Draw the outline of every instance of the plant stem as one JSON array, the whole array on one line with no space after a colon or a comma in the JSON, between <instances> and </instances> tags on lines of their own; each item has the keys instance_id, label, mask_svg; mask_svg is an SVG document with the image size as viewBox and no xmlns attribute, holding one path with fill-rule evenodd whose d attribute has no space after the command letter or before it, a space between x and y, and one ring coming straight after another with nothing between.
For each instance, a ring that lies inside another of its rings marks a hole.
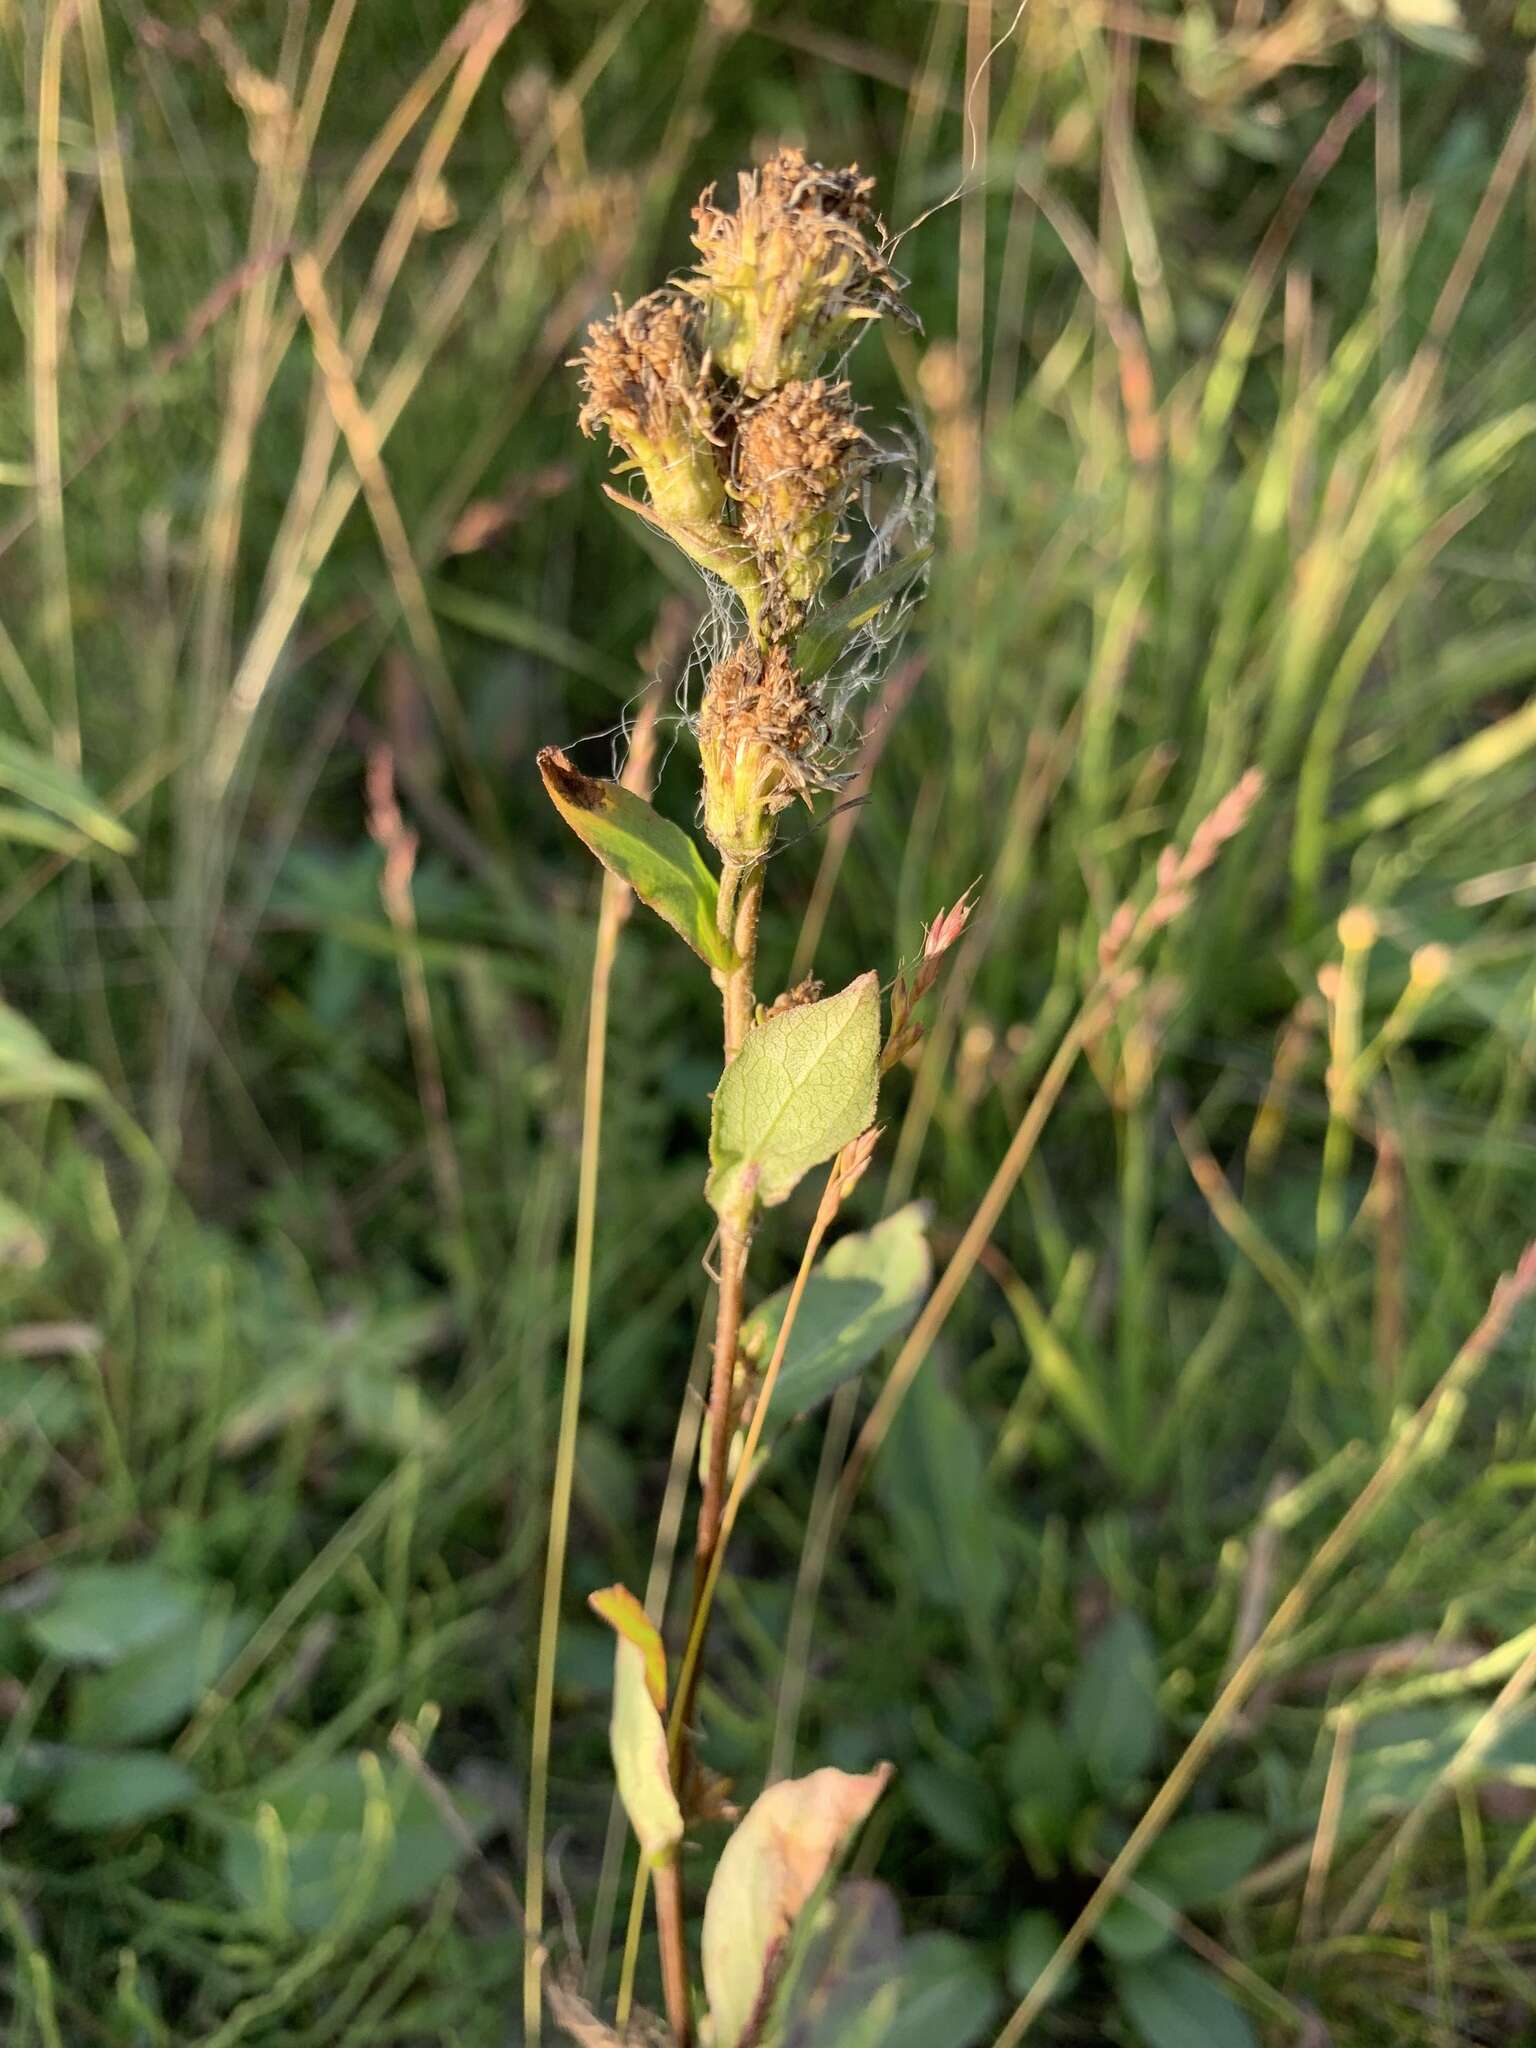
<instances>
[{"instance_id":1,"label":"plant stem","mask_svg":"<svg viewBox=\"0 0 1536 2048\"><path fill-rule=\"evenodd\" d=\"M683 1913L683 1898L680 1863L675 1860L653 1872L665 2010L676 2048L691 2048L692 2020Z\"/></svg>"},{"instance_id":2,"label":"plant stem","mask_svg":"<svg viewBox=\"0 0 1536 2048\"><path fill-rule=\"evenodd\" d=\"M725 1491L730 1425L730 1405L744 1309L745 1279L749 1249L747 1240L723 1230L719 1250L720 1277L717 1296L708 1415L708 1457L696 1536L694 1610L696 1615L700 1591L718 1540Z\"/></svg>"},{"instance_id":3,"label":"plant stem","mask_svg":"<svg viewBox=\"0 0 1536 2048\"><path fill-rule=\"evenodd\" d=\"M749 1240L732 1229L722 1228L708 1417L709 1453L696 1536L695 1581L689 1633L699 1613L704 1585L720 1538L730 1431L730 1405L744 1306ZM721 981L726 1064L737 1055L751 1026L754 1007L754 975L764 876L762 860L745 865L727 858L721 880L721 924L728 921L739 964ZM692 1683L679 1696L680 1717L685 1726L692 1713Z\"/></svg>"},{"instance_id":4,"label":"plant stem","mask_svg":"<svg viewBox=\"0 0 1536 2048\"><path fill-rule=\"evenodd\" d=\"M725 1551L748 1487L780 1371L809 1278L827 1231L838 1213L846 1186L851 1184L847 1152L835 1159L803 1251L772 1354L756 1394L754 1410L728 1498L724 1501L717 1541L703 1569L692 1616L669 1738L678 1757L686 1734L683 1706L695 1687L714 1594L723 1567Z\"/></svg>"}]
</instances>

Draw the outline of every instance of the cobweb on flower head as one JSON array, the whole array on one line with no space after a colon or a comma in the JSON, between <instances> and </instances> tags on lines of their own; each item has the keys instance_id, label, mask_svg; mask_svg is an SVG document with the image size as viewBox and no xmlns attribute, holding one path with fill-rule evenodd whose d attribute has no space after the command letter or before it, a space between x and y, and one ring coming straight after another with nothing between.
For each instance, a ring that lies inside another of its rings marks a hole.
<instances>
[{"instance_id":1,"label":"cobweb on flower head","mask_svg":"<svg viewBox=\"0 0 1536 2048\"><path fill-rule=\"evenodd\" d=\"M932 465L914 427L877 454L862 488L857 509L864 544L852 563L851 573L832 578L823 601L839 603L901 558L929 545L935 527L935 485ZM877 684L889 669L928 585L928 565L926 561L880 609L851 635L828 674L818 682L830 737L835 742L855 696Z\"/></svg>"},{"instance_id":2,"label":"cobweb on flower head","mask_svg":"<svg viewBox=\"0 0 1536 2048\"><path fill-rule=\"evenodd\" d=\"M936 521L934 470L919 430L914 425L877 448L854 505L849 508L850 556L829 581L818 610L844 601L902 557L929 545ZM826 753L835 760L853 699L880 682L894 659L928 584L927 563L852 633L827 674L817 680L816 693L823 709ZM663 722L670 729L662 743L657 774L664 768L684 727L695 730L698 710L710 673L741 640L746 626L740 601L724 582L700 569L706 596L704 611L676 685L674 714ZM627 703L611 733L616 778L627 760L631 717L645 694L642 689Z\"/></svg>"}]
</instances>

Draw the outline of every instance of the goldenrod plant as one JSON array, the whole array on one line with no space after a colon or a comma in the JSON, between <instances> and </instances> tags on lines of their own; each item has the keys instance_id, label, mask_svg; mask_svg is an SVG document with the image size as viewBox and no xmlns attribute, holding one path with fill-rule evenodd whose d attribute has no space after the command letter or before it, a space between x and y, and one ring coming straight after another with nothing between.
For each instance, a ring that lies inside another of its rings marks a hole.
<instances>
[{"instance_id":1,"label":"goldenrod plant","mask_svg":"<svg viewBox=\"0 0 1536 2048\"><path fill-rule=\"evenodd\" d=\"M916 1051L924 1032L919 1012L971 915L971 892L931 921L916 962L897 971L886 1003L873 968L831 995L809 977L763 1003L757 982L758 940L772 855L785 813L838 790L837 675L850 647L908 599L929 555L906 493L903 519L882 521L875 498L883 454L844 374L853 345L879 320L912 323L864 177L785 148L741 180L734 212L706 191L695 209L696 268L593 327L580 357L583 431L606 436L644 497L609 492L674 542L712 582L718 631L696 717L700 822L711 852L624 783L590 776L553 745L538 760L551 802L599 861L688 944L720 989L724 1067L713 1093L706 1198L715 1213L713 1318L692 1588L679 1658L670 1657L657 1618L623 1585L591 1599L617 1636L611 1743L618 1788L642 1858L617 2022L628 2028L643 1891L653 1889L667 2032L676 2048L765 2048L792 2040L853 2043L853 2034L791 2031L788 2010L846 1975L845 1963L812 1971L819 1989L790 1991L796 1923L887 1784L889 1765L859 1775L826 1768L767 1788L723 1851L702 1915L702 2008L694 1989L681 1855L690 1832L735 1816L728 1788L699 1758L694 1720L711 1611L736 1513L751 1482L795 1326L825 1236L874 1155L881 1075ZM567 1379L535 1714L525 2025L537 2034L544 1995L576 2039L617 2040L547 1965L540 1937L554 1649L579 1380ZM1262 785L1251 773L1203 821L1185 853L1165 852L1150 903L1124 905L1109 926L1074 1050L1098 1036L1135 982L1134 954L1188 906L1192 885L1248 816ZM748 1266L761 1217L821 1166L830 1166L793 1287L775 1316L771 1348L747 1335ZM857 2040L880 2041L900 1990L895 1964ZM837 1916L864 1912L857 1890L827 1904L832 1950L851 1938ZM883 541L844 578L856 521L872 525ZM843 1331L837 1378L864 1364L868 1347ZM907 547L892 555L891 530L905 523Z\"/></svg>"},{"instance_id":2,"label":"goldenrod plant","mask_svg":"<svg viewBox=\"0 0 1536 2048\"><path fill-rule=\"evenodd\" d=\"M885 1040L877 975L869 971L832 996L808 979L763 1006L756 985L757 940L769 862L784 811L839 786L839 759L829 679L849 650L918 580L929 551L908 514L906 550L888 560L890 524L850 582L838 579L856 519L882 521L863 495L875 489L881 456L842 373L853 344L881 317L911 323L864 177L854 167L830 172L787 147L741 181L734 212L706 192L695 210L697 268L592 328L581 356L583 431L607 436L645 498L611 493L675 542L731 604L728 633L710 667L695 721L707 862L694 837L619 784L587 776L556 747L539 756L545 787L561 814L605 866L673 927L709 969L721 993L725 1069L714 1095L707 1197L718 1219L712 1357L691 1608L669 1725L667 1658L656 1626L622 1587L594 1603L618 1631L613 1738L618 1783L655 1887L668 2024L678 2044L695 2034L678 1852L688 1825L720 1810L721 1794L690 1741L705 1634L733 1511L751 1467L793 1320L786 1312L772 1358L759 1373L742 1354L748 1260L761 1212L786 1200L807 1172L833 1162L814 1235L818 1243L869 1160L882 1061L915 1043L914 1007L965 921L964 905L940 921ZM763 1795L724 1857L704 1920L704 1981L715 2048L747 2038L785 1932L887 1777L826 1771ZM529 2025L540 1959L530 1951ZM767 1867L787 1852L794 1877Z\"/></svg>"}]
</instances>

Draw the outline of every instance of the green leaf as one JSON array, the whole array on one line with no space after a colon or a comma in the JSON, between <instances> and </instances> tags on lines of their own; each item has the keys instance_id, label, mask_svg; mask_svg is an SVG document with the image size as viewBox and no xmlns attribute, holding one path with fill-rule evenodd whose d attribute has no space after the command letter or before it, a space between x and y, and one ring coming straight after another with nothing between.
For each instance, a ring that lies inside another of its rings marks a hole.
<instances>
[{"instance_id":1,"label":"green leaf","mask_svg":"<svg viewBox=\"0 0 1536 2048\"><path fill-rule=\"evenodd\" d=\"M1011 1801L1010 1818L1035 1867L1047 1875L1054 1873L1070 1839L1084 1799L1081 1762L1058 1728L1042 1714L1027 1717L1012 1736L1005 1760L1005 1780Z\"/></svg>"},{"instance_id":2,"label":"green leaf","mask_svg":"<svg viewBox=\"0 0 1536 2048\"><path fill-rule=\"evenodd\" d=\"M1180 1906L1198 1906L1221 1901L1257 1862L1265 1844L1267 1829L1254 1817L1236 1812L1213 1812L1186 1816L1175 1820L1149 1851L1140 1868L1139 1880Z\"/></svg>"},{"instance_id":3,"label":"green leaf","mask_svg":"<svg viewBox=\"0 0 1536 2048\"><path fill-rule=\"evenodd\" d=\"M975 1862L996 1854L1002 1844L997 1803L990 1784L979 1775L962 1775L959 1769L921 1759L904 1768L901 1788L928 1829L958 1855Z\"/></svg>"},{"instance_id":4,"label":"green leaf","mask_svg":"<svg viewBox=\"0 0 1536 2048\"><path fill-rule=\"evenodd\" d=\"M137 843L132 833L104 808L77 774L38 750L13 739L0 737L0 786L70 824L105 849L122 854L132 853Z\"/></svg>"},{"instance_id":5,"label":"green leaf","mask_svg":"<svg viewBox=\"0 0 1536 2048\"><path fill-rule=\"evenodd\" d=\"M1156 1664L1152 1643L1140 1619L1127 1610L1113 1619L1098 1636L1069 1690L1066 1725L1097 1789L1108 1796L1125 1792L1146 1770L1155 1754L1161 1724L1156 1699Z\"/></svg>"},{"instance_id":6,"label":"green leaf","mask_svg":"<svg viewBox=\"0 0 1536 2048\"><path fill-rule=\"evenodd\" d=\"M7 1004L0 1002L0 1105L65 1098L87 1099L101 1092L101 1080L91 1069L57 1058L36 1028Z\"/></svg>"},{"instance_id":7,"label":"green leaf","mask_svg":"<svg viewBox=\"0 0 1536 2048\"><path fill-rule=\"evenodd\" d=\"M798 1919L889 1781L892 1767L882 1764L868 1774L854 1775L830 1767L769 1787L751 1807L722 1852L706 1899L702 1935L702 1973L714 2031L714 2048L737 2048L761 1998L767 1973Z\"/></svg>"},{"instance_id":8,"label":"green leaf","mask_svg":"<svg viewBox=\"0 0 1536 2048\"><path fill-rule=\"evenodd\" d=\"M590 1596L589 1605L616 1631L616 1641L610 1745L620 1797L646 1860L655 1868L671 1861L684 1834L683 1818L673 1789L664 1716L667 1696L666 1656L660 1635L636 1597L618 1584Z\"/></svg>"},{"instance_id":9,"label":"green leaf","mask_svg":"<svg viewBox=\"0 0 1536 2048\"><path fill-rule=\"evenodd\" d=\"M887 1343L908 1328L931 1284L932 1261L924 1230L928 1211L922 1203L910 1203L869 1231L846 1234L825 1254L808 1279L773 1395L769 1424L779 1424L819 1403L876 1357ZM742 1324L742 1352L762 1370L771 1358L791 1290L787 1286L759 1305Z\"/></svg>"},{"instance_id":10,"label":"green leaf","mask_svg":"<svg viewBox=\"0 0 1536 2048\"><path fill-rule=\"evenodd\" d=\"M200 1702L254 1632L256 1618L243 1612L225 1616L204 1610L140 1650L130 1653L105 1671L85 1674L77 1680L71 1704L70 1725L72 1739L91 1744L116 1745L151 1739L179 1725Z\"/></svg>"},{"instance_id":11,"label":"green leaf","mask_svg":"<svg viewBox=\"0 0 1536 2048\"><path fill-rule=\"evenodd\" d=\"M335 1758L294 1778L247 1816L227 1823L221 1866L225 1882L242 1906L275 1918L298 1933L320 1934L345 1914L350 1926L384 1919L432 1893L462 1863L473 1841L488 1831L493 1817L480 1805L455 1792L454 1804L466 1832L453 1828L415 1774L404 1766L357 1754Z\"/></svg>"},{"instance_id":12,"label":"green leaf","mask_svg":"<svg viewBox=\"0 0 1536 2048\"><path fill-rule=\"evenodd\" d=\"M91 1565L60 1570L53 1598L30 1619L29 1632L40 1650L67 1663L111 1663L195 1621L201 1615L206 1591L191 1582L177 1577L152 1563L121 1565Z\"/></svg>"},{"instance_id":13,"label":"green leaf","mask_svg":"<svg viewBox=\"0 0 1536 2048\"><path fill-rule=\"evenodd\" d=\"M931 559L932 545L923 545L857 585L841 599L814 613L795 641L793 663L806 685L814 684L829 672L852 637L904 590Z\"/></svg>"},{"instance_id":14,"label":"green leaf","mask_svg":"<svg viewBox=\"0 0 1536 2048\"><path fill-rule=\"evenodd\" d=\"M405 1374L382 1373L372 1369L359 1367L346 1370L341 1377L339 1388L341 1411L351 1431L362 1442L404 1454L439 1450L446 1440L446 1426L439 1412L415 1381Z\"/></svg>"},{"instance_id":15,"label":"green leaf","mask_svg":"<svg viewBox=\"0 0 1536 2048\"><path fill-rule=\"evenodd\" d=\"M737 964L733 948L717 927L719 887L692 838L642 799L615 782L588 777L576 769L558 748L542 751L537 759L544 786L562 817L601 862L679 934L709 966L726 972Z\"/></svg>"},{"instance_id":16,"label":"green leaf","mask_svg":"<svg viewBox=\"0 0 1536 2048\"><path fill-rule=\"evenodd\" d=\"M263 1377L253 1395L224 1422L218 1442L225 1455L239 1455L280 1430L337 1407L351 1432L362 1441L403 1452L437 1449L442 1439L442 1417L405 1369L441 1345L449 1327L439 1305L415 1304L400 1308L359 1311L312 1321L287 1337L286 1349L293 1354Z\"/></svg>"},{"instance_id":17,"label":"green leaf","mask_svg":"<svg viewBox=\"0 0 1536 2048\"><path fill-rule=\"evenodd\" d=\"M1001 1541L1006 1528L987 1482L985 1454L977 1423L932 1363L917 1376L894 1421L877 1472L877 1489L901 1543L895 1569L915 1582L925 1598L968 1617L975 1632L990 1629L1007 1588Z\"/></svg>"},{"instance_id":18,"label":"green leaf","mask_svg":"<svg viewBox=\"0 0 1536 2048\"><path fill-rule=\"evenodd\" d=\"M1246 2016L1221 1985L1203 1966L1178 1953L1115 1967L1114 1979L1122 2009L1146 2048L1244 2048L1258 2048L1257 2036Z\"/></svg>"},{"instance_id":19,"label":"green leaf","mask_svg":"<svg viewBox=\"0 0 1536 2048\"><path fill-rule=\"evenodd\" d=\"M1174 1938L1172 1906L1161 1915L1138 1898L1122 1895L1114 1899L1104 1913L1095 1931L1094 1940L1106 1955L1125 1963L1138 1962L1168 1947Z\"/></svg>"},{"instance_id":20,"label":"green leaf","mask_svg":"<svg viewBox=\"0 0 1536 2048\"><path fill-rule=\"evenodd\" d=\"M77 1754L69 1759L48 1799L46 1808L55 1826L70 1831L93 1831L126 1827L188 1806L198 1791L197 1782L185 1764L154 1751L127 1751L97 1755Z\"/></svg>"},{"instance_id":21,"label":"green leaf","mask_svg":"<svg viewBox=\"0 0 1536 2048\"><path fill-rule=\"evenodd\" d=\"M16 1432L35 1433L50 1442L60 1442L79 1426L88 1411L84 1391L66 1371L23 1360L0 1360L0 1442Z\"/></svg>"},{"instance_id":22,"label":"green leaf","mask_svg":"<svg viewBox=\"0 0 1536 2048\"><path fill-rule=\"evenodd\" d=\"M990 2032L1002 2006L999 1984L974 1946L951 1933L930 1933L909 1941L905 1952L897 2017L882 2039L881 2048L970 2048Z\"/></svg>"},{"instance_id":23,"label":"green leaf","mask_svg":"<svg viewBox=\"0 0 1536 2048\"><path fill-rule=\"evenodd\" d=\"M870 971L830 998L788 1010L755 1026L724 1073L714 1095L708 1199L722 1218L744 1230L756 1205L772 1206L785 1200L806 1171L832 1157L873 1122L877 1099L880 1017L877 977Z\"/></svg>"},{"instance_id":24,"label":"green leaf","mask_svg":"<svg viewBox=\"0 0 1536 2048\"><path fill-rule=\"evenodd\" d=\"M1029 1993L1061 1943L1062 1929L1055 1916L1045 1909L1027 1910L1015 1921L1009 1935L1006 1952L1005 1975L1008 1988L1015 1998L1022 1999ZM1075 1960L1065 1972L1054 1998L1070 1992L1078 1973L1078 1966Z\"/></svg>"}]
</instances>

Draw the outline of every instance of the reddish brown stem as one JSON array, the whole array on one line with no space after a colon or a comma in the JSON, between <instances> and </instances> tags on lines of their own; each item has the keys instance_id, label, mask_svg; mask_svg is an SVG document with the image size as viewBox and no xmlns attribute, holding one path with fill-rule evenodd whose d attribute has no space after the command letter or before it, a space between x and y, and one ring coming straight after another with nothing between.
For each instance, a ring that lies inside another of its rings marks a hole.
<instances>
[{"instance_id":1,"label":"reddish brown stem","mask_svg":"<svg viewBox=\"0 0 1536 2048\"><path fill-rule=\"evenodd\" d=\"M683 1917L683 1901L680 1864L675 1860L654 1872L654 1882L664 2001L668 2021L676 2048L690 2048L692 2037L692 2019Z\"/></svg>"}]
</instances>

